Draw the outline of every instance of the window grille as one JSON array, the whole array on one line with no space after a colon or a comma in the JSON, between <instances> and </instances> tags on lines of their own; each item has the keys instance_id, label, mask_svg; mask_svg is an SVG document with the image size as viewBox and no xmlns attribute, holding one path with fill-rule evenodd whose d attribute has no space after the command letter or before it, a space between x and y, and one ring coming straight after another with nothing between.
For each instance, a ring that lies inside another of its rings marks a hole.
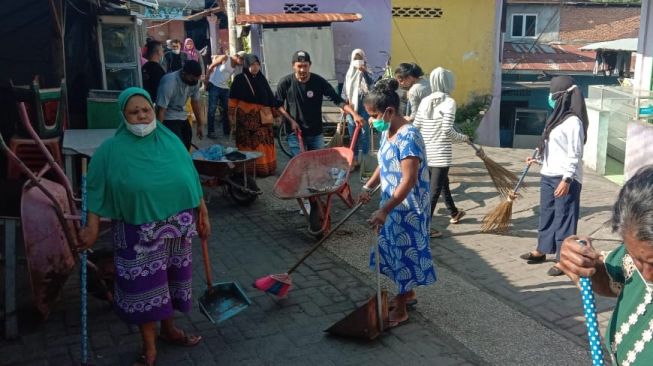
<instances>
[{"instance_id":1,"label":"window grille","mask_svg":"<svg viewBox=\"0 0 653 366\"><path fill-rule=\"evenodd\" d=\"M284 12L292 14L311 13L318 13L318 4L302 3L284 3Z\"/></svg>"},{"instance_id":2,"label":"window grille","mask_svg":"<svg viewBox=\"0 0 653 366\"><path fill-rule=\"evenodd\" d=\"M392 7L392 17L413 18L441 18L443 15L443 10L440 8L411 7L410 7Z\"/></svg>"}]
</instances>

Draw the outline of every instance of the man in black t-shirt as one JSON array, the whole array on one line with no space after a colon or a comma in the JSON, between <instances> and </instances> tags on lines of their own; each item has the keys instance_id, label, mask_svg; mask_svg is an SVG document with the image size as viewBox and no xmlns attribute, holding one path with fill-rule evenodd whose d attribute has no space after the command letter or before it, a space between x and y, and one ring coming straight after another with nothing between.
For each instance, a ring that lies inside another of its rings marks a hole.
<instances>
[{"instance_id":1,"label":"man in black t-shirt","mask_svg":"<svg viewBox=\"0 0 653 366\"><path fill-rule=\"evenodd\" d=\"M157 91L161 78L165 75L165 71L161 65L161 60L163 56L163 48L161 42L154 40L147 42L146 47L145 58L149 61L142 65L142 73L143 87L150 95L153 101L156 101L157 97Z\"/></svg>"},{"instance_id":2,"label":"man in black t-shirt","mask_svg":"<svg viewBox=\"0 0 653 366\"><path fill-rule=\"evenodd\" d=\"M296 51L292 58L294 73L284 77L278 82L276 97L280 105L279 111L287 120L292 131L287 138L289 146L293 155L297 155L300 151L299 144L295 131L300 130L303 138L306 150L316 150L324 147L324 137L322 133L322 104L324 95L347 113L352 115L357 124L365 123L362 117L348 105L325 79L318 75L310 72L311 63L310 56L306 51Z\"/></svg>"},{"instance_id":3,"label":"man in black t-shirt","mask_svg":"<svg viewBox=\"0 0 653 366\"><path fill-rule=\"evenodd\" d=\"M163 62L166 72L169 73L177 71L181 69L187 60L187 55L181 51L181 43L178 39L174 39L171 43L171 50L164 55L164 62Z\"/></svg>"}]
</instances>

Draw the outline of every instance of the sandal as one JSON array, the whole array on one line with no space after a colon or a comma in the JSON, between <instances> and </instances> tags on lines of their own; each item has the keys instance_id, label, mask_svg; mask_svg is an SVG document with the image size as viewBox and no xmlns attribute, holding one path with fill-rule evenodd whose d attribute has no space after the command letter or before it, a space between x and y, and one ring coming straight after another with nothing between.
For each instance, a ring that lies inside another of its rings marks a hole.
<instances>
[{"instance_id":1,"label":"sandal","mask_svg":"<svg viewBox=\"0 0 653 366\"><path fill-rule=\"evenodd\" d=\"M187 335L184 331L180 331L181 337L174 339L169 338L160 333L159 339L163 341L172 345L186 347L193 347L198 345L202 339L202 336L192 335Z\"/></svg>"},{"instance_id":2,"label":"sandal","mask_svg":"<svg viewBox=\"0 0 653 366\"><path fill-rule=\"evenodd\" d=\"M460 221L465 215L466 214L465 211L461 210L460 210L455 213L457 214L452 215L450 221L448 221L452 224L458 224Z\"/></svg>"},{"instance_id":3,"label":"sandal","mask_svg":"<svg viewBox=\"0 0 653 366\"><path fill-rule=\"evenodd\" d=\"M133 366L154 366L156 365L156 361L155 359L151 360L148 360L147 356L144 354L142 354L134 361Z\"/></svg>"},{"instance_id":4,"label":"sandal","mask_svg":"<svg viewBox=\"0 0 653 366\"><path fill-rule=\"evenodd\" d=\"M437 238L442 237L443 234L439 231L434 229L431 229L429 235L430 238Z\"/></svg>"},{"instance_id":5,"label":"sandal","mask_svg":"<svg viewBox=\"0 0 653 366\"><path fill-rule=\"evenodd\" d=\"M543 254L539 256L533 255L532 252L529 252L524 254L520 255L520 259L526 260L530 263L540 263L545 261L546 259L546 254Z\"/></svg>"}]
</instances>

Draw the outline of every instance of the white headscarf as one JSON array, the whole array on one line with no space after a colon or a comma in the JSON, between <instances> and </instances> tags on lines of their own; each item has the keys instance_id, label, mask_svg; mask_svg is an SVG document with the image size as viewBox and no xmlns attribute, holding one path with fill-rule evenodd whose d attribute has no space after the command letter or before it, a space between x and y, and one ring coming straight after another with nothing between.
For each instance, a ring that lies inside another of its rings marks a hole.
<instances>
[{"instance_id":1,"label":"white headscarf","mask_svg":"<svg viewBox=\"0 0 653 366\"><path fill-rule=\"evenodd\" d=\"M359 69L355 63L354 63L356 55L360 55L365 63L367 63L366 55L362 49L356 49L352 51L349 68L346 74L345 83L344 87L346 96L354 110L358 109L359 96L368 94L369 89L363 73Z\"/></svg>"},{"instance_id":2,"label":"white headscarf","mask_svg":"<svg viewBox=\"0 0 653 366\"><path fill-rule=\"evenodd\" d=\"M427 103L427 108L426 112L430 116L435 108L446 99L453 90L455 85L453 73L449 70L439 67L431 72L429 77L430 85L432 93L421 102L423 103Z\"/></svg>"}]
</instances>

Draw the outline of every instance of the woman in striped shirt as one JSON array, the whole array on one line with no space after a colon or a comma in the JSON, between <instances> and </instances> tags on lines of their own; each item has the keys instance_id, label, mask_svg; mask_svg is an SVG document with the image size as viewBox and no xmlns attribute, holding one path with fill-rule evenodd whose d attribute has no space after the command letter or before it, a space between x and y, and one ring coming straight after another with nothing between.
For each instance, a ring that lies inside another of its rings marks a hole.
<instances>
[{"instance_id":1,"label":"woman in striped shirt","mask_svg":"<svg viewBox=\"0 0 653 366\"><path fill-rule=\"evenodd\" d=\"M431 202L431 216L433 215L440 193L444 192L445 203L450 212L450 223L455 224L459 223L465 212L456 207L450 192L448 175L449 169L452 164L452 142L469 142L469 137L455 131L453 127L456 109L456 101L449 95L454 87L454 77L451 71L438 67L431 72L429 79L432 93L421 101L413 125L419 129L425 141L428 165L430 170L431 190L432 197ZM438 230L431 229L429 237L434 238L443 236Z\"/></svg>"}]
</instances>

